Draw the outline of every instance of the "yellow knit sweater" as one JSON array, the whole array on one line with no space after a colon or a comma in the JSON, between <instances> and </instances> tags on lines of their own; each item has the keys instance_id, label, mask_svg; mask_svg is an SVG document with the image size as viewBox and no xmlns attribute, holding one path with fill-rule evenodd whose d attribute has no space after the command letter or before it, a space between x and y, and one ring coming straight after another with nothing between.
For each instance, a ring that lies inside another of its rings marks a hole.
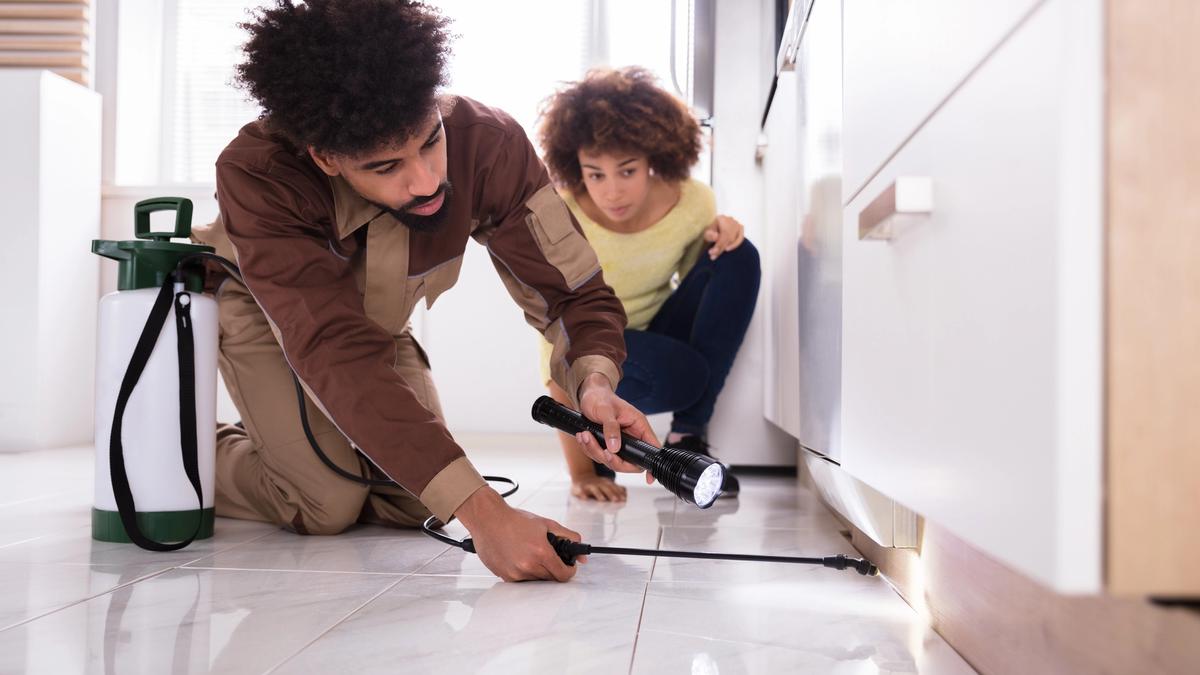
<instances>
[{"instance_id":1,"label":"yellow knit sweater","mask_svg":"<svg viewBox=\"0 0 1200 675\"><path fill-rule=\"evenodd\" d=\"M598 257L606 283L611 286L622 303L628 318L628 329L645 330L682 277L690 271L704 247L703 233L716 217L715 196L710 187L694 179L682 182L679 201L663 218L646 229L633 233L620 233L607 229L587 216L580 207L573 194L563 192L563 199L579 223ZM543 383L550 380L551 345L539 337L541 344L541 373Z\"/></svg>"}]
</instances>

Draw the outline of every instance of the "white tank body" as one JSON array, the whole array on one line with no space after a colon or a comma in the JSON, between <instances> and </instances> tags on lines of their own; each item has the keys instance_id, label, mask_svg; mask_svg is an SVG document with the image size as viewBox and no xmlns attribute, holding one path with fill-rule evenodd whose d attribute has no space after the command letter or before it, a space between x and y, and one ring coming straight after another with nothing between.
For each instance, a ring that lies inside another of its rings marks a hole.
<instances>
[{"instance_id":1,"label":"white tank body","mask_svg":"<svg viewBox=\"0 0 1200 675\"><path fill-rule=\"evenodd\" d=\"M128 402L124 415L122 439L126 470L138 513L197 510L197 498L182 465L179 427L179 383L174 308L165 323L150 358ZM109 447L117 396L130 359L160 289L149 288L109 293L101 299L98 318L95 429L96 464L94 508L103 511L117 511L110 478ZM215 426L218 332L217 304L212 298L195 292L190 294L194 341L195 369L196 432L199 470L203 492L203 508L214 506Z\"/></svg>"}]
</instances>

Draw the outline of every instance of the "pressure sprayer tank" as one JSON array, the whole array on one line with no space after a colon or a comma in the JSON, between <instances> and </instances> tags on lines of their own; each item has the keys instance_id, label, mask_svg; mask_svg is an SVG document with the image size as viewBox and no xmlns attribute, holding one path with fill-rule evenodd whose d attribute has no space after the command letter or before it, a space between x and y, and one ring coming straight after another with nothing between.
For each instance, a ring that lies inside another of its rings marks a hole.
<instances>
[{"instance_id":1,"label":"pressure sprayer tank","mask_svg":"<svg viewBox=\"0 0 1200 675\"><path fill-rule=\"evenodd\" d=\"M197 539L212 537L214 517L215 418L218 339L217 304L203 293L203 264L188 264L183 285L175 284L176 291L187 288L194 342L195 410L197 461L203 498L201 504L185 471L180 430L180 379L175 306L171 309L134 390L130 393L121 425L124 462L142 533L158 542L182 540L195 534ZM182 258L200 252L213 252L211 247L171 242L172 238L190 237L192 203L183 198L156 198L135 205L135 241L93 241L92 252L119 261L118 290L103 297L99 304L95 420L95 493L92 520L93 538L101 541L131 542L119 515L110 472L110 436L120 389L138 342L162 286ZM151 232L150 213L174 209L176 218L173 232Z\"/></svg>"}]
</instances>

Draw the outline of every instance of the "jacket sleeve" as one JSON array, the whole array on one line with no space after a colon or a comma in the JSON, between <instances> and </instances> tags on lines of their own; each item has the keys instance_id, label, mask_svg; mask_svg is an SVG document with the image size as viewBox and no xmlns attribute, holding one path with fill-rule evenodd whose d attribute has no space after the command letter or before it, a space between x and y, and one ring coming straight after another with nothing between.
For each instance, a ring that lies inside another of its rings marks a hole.
<instances>
[{"instance_id":1,"label":"jacket sleeve","mask_svg":"<svg viewBox=\"0 0 1200 675\"><path fill-rule=\"evenodd\" d=\"M276 164L260 173L229 163L217 163L217 187L221 216L247 287L266 316L291 368L335 426L387 475L417 497L443 522L484 482L452 438L442 421L420 403L412 389L392 367L397 354L392 335L366 316L350 263L332 250L326 225L328 214L314 204L312 195L324 187L294 168Z\"/></svg>"},{"instance_id":2,"label":"jacket sleeve","mask_svg":"<svg viewBox=\"0 0 1200 675\"><path fill-rule=\"evenodd\" d=\"M550 363L551 378L578 403L578 387L590 373L603 373L616 389L625 355L623 332L627 322L623 307L611 288L604 281L598 259L571 213L554 188L547 173L522 129L513 122L503 143L499 146L490 170L489 190L482 200L487 209L484 227L478 228L473 236L485 244L508 292L523 309L528 323L541 332L553 347Z\"/></svg>"}]
</instances>

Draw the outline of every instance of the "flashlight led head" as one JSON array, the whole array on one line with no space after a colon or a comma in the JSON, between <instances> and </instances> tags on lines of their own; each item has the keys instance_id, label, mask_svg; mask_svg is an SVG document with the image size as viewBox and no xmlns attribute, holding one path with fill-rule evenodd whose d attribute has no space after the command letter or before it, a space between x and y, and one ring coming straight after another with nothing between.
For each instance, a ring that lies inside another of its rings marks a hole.
<instances>
[{"instance_id":1,"label":"flashlight led head","mask_svg":"<svg viewBox=\"0 0 1200 675\"><path fill-rule=\"evenodd\" d=\"M724 467L718 463L713 463L703 470L693 490L694 503L701 508L707 508L720 496L725 477Z\"/></svg>"},{"instance_id":2,"label":"flashlight led head","mask_svg":"<svg viewBox=\"0 0 1200 675\"><path fill-rule=\"evenodd\" d=\"M682 499L703 509L710 507L721 494L725 476L725 469L720 463L707 456L674 449L667 450L677 452L671 477L665 479L657 474L656 476L665 486Z\"/></svg>"}]
</instances>

